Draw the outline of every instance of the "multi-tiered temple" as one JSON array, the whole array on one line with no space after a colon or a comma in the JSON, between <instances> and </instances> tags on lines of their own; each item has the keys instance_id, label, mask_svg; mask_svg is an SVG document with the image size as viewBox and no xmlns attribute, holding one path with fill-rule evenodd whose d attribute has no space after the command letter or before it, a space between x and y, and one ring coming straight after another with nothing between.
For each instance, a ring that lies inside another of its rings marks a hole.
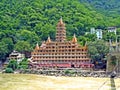
<instances>
[{"instance_id":1,"label":"multi-tiered temple","mask_svg":"<svg viewBox=\"0 0 120 90\"><path fill-rule=\"evenodd\" d=\"M90 58L88 57L87 48L86 46L82 46L77 43L77 39L75 35L73 37L71 41L67 41L66 38L66 30L65 25L62 20L62 18L61 18L57 25L56 40L54 41L51 40L49 36L46 42L45 40L40 47L38 44L37 44L33 52L32 51L32 55L31 66L34 68L90 68L94 65L90 64Z\"/></svg>"}]
</instances>

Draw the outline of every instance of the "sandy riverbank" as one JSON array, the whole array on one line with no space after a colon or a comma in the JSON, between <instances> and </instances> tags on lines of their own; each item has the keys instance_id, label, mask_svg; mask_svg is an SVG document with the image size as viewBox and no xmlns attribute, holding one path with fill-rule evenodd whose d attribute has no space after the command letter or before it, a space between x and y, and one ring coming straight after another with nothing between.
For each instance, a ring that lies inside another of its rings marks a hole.
<instances>
[{"instance_id":1,"label":"sandy riverbank","mask_svg":"<svg viewBox=\"0 0 120 90\"><path fill-rule=\"evenodd\" d=\"M112 79L109 78L101 78L85 77L65 77L61 76L63 77L49 76L36 75L28 74L0 74L0 90L99 90L97 89L102 90L120 90L120 78L110 80ZM116 89L113 89L114 88Z\"/></svg>"}]
</instances>

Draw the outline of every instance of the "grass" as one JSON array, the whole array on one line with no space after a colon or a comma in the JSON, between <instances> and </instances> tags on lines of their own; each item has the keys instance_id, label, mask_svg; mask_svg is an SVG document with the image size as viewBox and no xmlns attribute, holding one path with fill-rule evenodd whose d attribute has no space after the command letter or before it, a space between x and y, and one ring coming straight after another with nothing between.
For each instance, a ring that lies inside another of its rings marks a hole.
<instances>
[{"instance_id":1,"label":"grass","mask_svg":"<svg viewBox=\"0 0 120 90\"><path fill-rule=\"evenodd\" d=\"M114 83L112 79L112 82L111 79L107 78L100 78L84 77L63 77L47 76L36 75L28 74L0 74L0 90L120 90L120 78L118 79L114 79ZM102 88L99 88L100 87Z\"/></svg>"}]
</instances>

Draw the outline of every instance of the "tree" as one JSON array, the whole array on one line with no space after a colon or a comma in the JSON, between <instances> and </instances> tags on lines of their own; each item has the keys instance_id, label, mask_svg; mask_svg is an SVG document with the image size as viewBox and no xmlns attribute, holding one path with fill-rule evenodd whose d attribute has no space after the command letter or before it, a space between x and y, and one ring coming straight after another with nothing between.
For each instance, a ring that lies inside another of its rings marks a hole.
<instances>
[{"instance_id":1,"label":"tree","mask_svg":"<svg viewBox=\"0 0 120 90\"><path fill-rule=\"evenodd\" d=\"M116 39L116 36L114 32L105 32L105 34L103 36L103 40L108 41L111 39L113 41L117 40Z\"/></svg>"},{"instance_id":2,"label":"tree","mask_svg":"<svg viewBox=\"0 0 120 90\"><path fill-rule=\"evenodd\" d=\"M117 33L116 31L117 35L120 35L120 28L117 28Z\"/></svg>"},{"instance_id":3,"label":"tree","mask_svg":"<svg viewBox=\"0 0 120 90\"><path fill-rule=\"evenodd\" d=\"M23 53L26 51L31 51L32 49L29 43L30 42L24 41L19 41L15 44L15 48L14 49L20 52L24 52Z\"/></svg>"},{"instance_id":4,"label":"tree","mask_svg":"<svg viewBox=\"0 0 120 90\"><path fill-rule=\"evenodd\" d=\"M6 68L5 71L5 73L13 73L14 72L12 68Z\"/></svg>"},{"instance_id":5,"label":"tree","mask_svg":"<svg viewBox=\"0 0 120 90\"><path fill-rule=\"evenodd\" d=\"M96 34L92 34L88 33L89 34L86 34L83 36L87 38L87 41L95 41L97 37Z\"/></svg>"},{"instance_id":6,"label":"tree","mask_svg":"<svg viewBox=\"0 0 120 90\"><path fill-rule=\"evenodd\" d=\"M0 41L0 59L1 61L5 61L8 51L9 51L6 44L2 41L1 43Z\"/></svg>"},{"instance_id":7,"label":"tree","mask_svg":"<svg viewBox=\"0 0 120 90\"><path fill-rule=\"evenodd\" d=\"M3 38L0 43L0 60L5 61L6 58L13 49L14 45L13 46L13 42L11 38Z\"/></svg>"},{"instance_id":8,"label":"tree","mask_svg":"<svg viewBox=\"0 0 120 90\"><path fill-rule=\"evenodd\" d=\"M6 36L4 32L0 32L0 40L3 38L7 37Z\"/></svg>"},{"instance_id":9,"label":"tree","mask_svg":"<svg viewBox=\"0 0 120 90\"><path fill-rule=\"evenodd\" d=\"M17 60L10 60L8 65L7 68L12 68L14 70L18 69L18 65Z\"/></svg>"},{"instance_id":10,"label":"tree","mask_svg":"<svg viewBox=\"0 0 120 90\"><path fill-rule=\"evenodd\" d=\"M64 72L66 75L70 74L70 70L65 70L65 72Z\"/></svg>"},{"instance_id":11,"label":"tree","mask_svg":"<svg viewBox=\"0 0 120 90\"><path fill-rule=\"evenodd\" d=\"M117 33L116 31L117 35L116 38L117 36L117 41L120 42L120 28L117 28Z\"/></svg>"},{"instance_id":12,"label":"tree","mask_svg":"<svg viewBox=\"0 0 120 90\"><path fill-rule=\"evenodd\" d=\"M13 51L14 46L13 42L11 38L4 38L1 40L5 43L8 50L8 54Z\"/></svg>"},{"instance_id":13,"label":"tree","mask_svg":"<svg viewBox=\"0 0 120 90\"><path fill-rule=\"evenodd\" d=\"M19 64L19 69L28 69L28 60L26 58L22 60Z\"/></svg>"},{"instance_id":14,"label":"tree","mask_svg":"<svg viewBox=\"0 0 120 90\"><path fill-rule=\"evenodd\" d=\"M78 39L78 40L80 43L80 44L84 46L88 40L89 39L83 36L79 36Z\"/></svg>"},{"instance_id":15,"label":"tree","mask_svg":"<svg viewBox=\"0 0 120 90\"><path fill-rule=\"evenodd\" d=\"M39 38L35 32L33 32L26 30L20 30L18 34L17 32L17 36L19 40L24 41L28 41L26 42L30 43L30 44L33 48L33 45L37 43L40 39Z\"/></svg>"},{"instance_id":16,"label":"tree","mask_svg":"<svg viewBox=\"0 0 120 90\"><path fill-rule=\"evenodd\" d=\"M87 43L88 47L88 51L92 60L95 61L100 60L109 52L109 48L108 47L103 40L95 40L97 41Z\"/></svg>"},{"instance_id":17,"label":"tree","mask_svg":"<svg viewBox=\"0 0 120 90\"><path fill-rule=\"evenodd\" d=\"M78 38L78 42L79 40L80 44L84 46L87 42L94 41L95 41L97 37L96 34L88 34L90 33L86 34L83 36L79 36Z\"/></svg>"}]
</instances>

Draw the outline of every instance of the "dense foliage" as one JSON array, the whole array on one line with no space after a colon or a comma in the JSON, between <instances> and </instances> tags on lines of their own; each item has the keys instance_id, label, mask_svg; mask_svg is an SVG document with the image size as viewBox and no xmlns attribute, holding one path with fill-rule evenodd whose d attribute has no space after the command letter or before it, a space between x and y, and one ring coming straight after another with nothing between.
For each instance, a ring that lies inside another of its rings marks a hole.
<instances>
[{"instance_id":1,"label":"dense foliage","mask_svg":"<svg viewBox=\"0 0 120 90\"><path fill-rule=\"evenodd\" d=\"M28 60L26 58L24 59L20 62L18 67L20 68L18 69L25 69L23 70L28 69Z\"/></svg>"},{"instance_id":2,"label":"dense foliage","mask_svg":"<svg viewBox=\"0 0 120 90\"><path fill-rule=\"evenodd\" d=\"M95 8L93 9L98 10L96 11L106 16L110 19L112 19L110 21L110 25L111 25L115 26L120 27L120 22L119 24L120 19L120 15L119 17L120 11L120 4L119 0L78 0L81 2L88 7L90 7L88 6Z\"/></svg>"},{"instance_id":3,"label":"dense foliage","mask_svg":"<svg viewBox=\"0 0 120 90\"><path fill-rule=\"evenodd\" d=\"M5 71L5 73L13 73L14 72L12 68L6 68Z\"/></svg>"},{"instance_id":4,"label":"dense foliage","mask_svg":"<svg viewBox=\"0 0 120 90\"><path fill-rule=\"evenodd\" d=\"M103 40L95 40L97 41L87 43L88 47L88 51L92 60L94 61L99 60L97 61L103 60L103 59L108 52L109 52L109 48Z\"/></svg>"},{"instance_id":5,"label":"dense foliage","mask_svg":"<svg viewBox=\"0 0 120 90\"><path fill-rule=\"evenodd\" d=\"M1 0L0 5L0 60L2 60L4 61L6 57L13 49L17 50L21 52L27 51L31 51L37 42L40 43L42 42L40 41L46 40L49 35L54 41L55 37L55 33L56 29L55 28L57 23L61 16L62 16L64 22L65 22L67 30L67 37L69 40L74 33L75 33L78 38L78 40L82 40L82 42L78 41L84 45L86 40L90 41L90 40L94 41L95 38L89 39L90 35L89 36L85 36L86 38L85 38L80 35L84 35L86 31L90 31L88 30L92 27L105 29L107 26L119 26L120 24L118 21L120 18L112 17L107 17L103 14L100 13L93 8L89 5L82 4L79 0Z\"/></svg>"},{"instance_id":6,"label":"dense foliage","mask_svg":"<svg viewBox=\"0 0 120 90\"><path fill-rule=\"evenodd\" d=\"M7 68L12 68L12 70L14 70L18 69L18 64L16 60L10 60L8 65Z\"/></svg>"},{"instance_id":7,"label":"dense foliage","mask_svg":"<svg viewBox=\"0 0 120 90\"><path fill-rule=\"evenodd\" d=\"M23 70L28 69L28 60L26 58L24 59L19 62L16 60L10 60L5 70L5 72L9 73L14 71L17 70Z\"/></svg>"},{"instance_id":8,"label":"dense foliage","mask_svg":"<svg viewBox=\"0 0 120 90\"><path fill-rule=\"evenodd\" d=\"M106 12L104 13L107 14L109 16L113 15L114 14L120 14L120 10L119 6L120 8L120 4L119 0L80 0L81 2L88 3L98 10L102 12ZM110 15L108 14L106 13L110 13Z\"/></svg>"}]
</instances>

